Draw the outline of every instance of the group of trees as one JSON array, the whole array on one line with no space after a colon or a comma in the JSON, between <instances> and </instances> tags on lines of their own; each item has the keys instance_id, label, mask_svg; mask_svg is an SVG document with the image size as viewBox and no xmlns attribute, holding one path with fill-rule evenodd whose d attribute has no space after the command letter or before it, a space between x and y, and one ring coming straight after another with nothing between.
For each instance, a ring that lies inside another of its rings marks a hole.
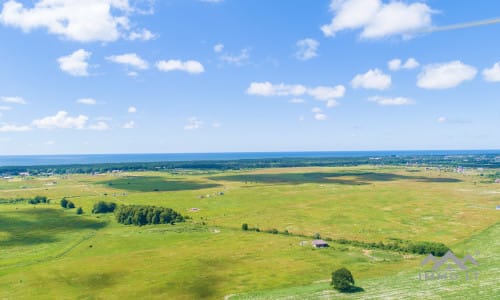
<instances>
[{"instance_id":1,"label":"group of trees","mask_svg":"<svg viewBox=\"0 0 500 300\"><path fill-rule=\"evenodd\" d=\"M340 239L334 241L340 244L345 244L371 249L377 249L397 251L416 254L432 254L435 256L443 256L450 250L445 244L436 242L416 241L412 241L397 239L392 239L392 241L387 243L380 242L376 243L372 243L353 240Z\"/></svg>"},{"instance_id":2,"label":"group of trees","mask_svg":"<svg viewBox=\"0 0 500 300\"><path fill-rule=\"evenodd\" d=\"M34 205L42 203L48 203L50 202L46 196L36 196L32 199L29 199L28 202L30 204L34 204Z\"/></svg>"},{"instance_id":3,"label":"group of trees","mask_svg":"<svg viewBox=\"0 0 500 300\"><path fill-rule=\"evenodd\" d=\"M114 212L117 206L116 203L111 202L99 201L93 205L92 213L96 214L105 213L110 213Z\"/></svg>"},{"instance_id":4,"label":"group of trees","mask_svg":"<svg viewBox=\"0 0 500 300\"><path fill-rule=\"evenodd\" d=\"M184 222L186 218L177 212L170 208L166 208L153 206L129 205L123 205L119 206L115 212L115 216L117 221L122 224L129 225L135 225L139 226L155 224L174 224L177 222Z\"/></svg>"},{"instance_id":5,"label":"group of trees","mask_svg":"<svg viewBox=\"0 0 500 300\"><path fill-rule=\"evenodd\" d=\"M69 201L65 198L64 198L62 199L61 199L60 203L61 207L69 209L71 209L75 208L75 204L71 201Z\"/></svg>"}]
</instances>

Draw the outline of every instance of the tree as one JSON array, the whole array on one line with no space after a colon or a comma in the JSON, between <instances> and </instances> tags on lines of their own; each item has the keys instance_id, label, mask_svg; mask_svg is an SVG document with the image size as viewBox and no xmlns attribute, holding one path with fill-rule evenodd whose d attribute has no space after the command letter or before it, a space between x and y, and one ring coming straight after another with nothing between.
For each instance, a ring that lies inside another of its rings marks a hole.
<instances>
[{"instance_id":1,"label":"tree","mask_svg":"<svg viewBox=\"0 0 500 300\"><path fill-rule=\"evenodd\" d=\"M65 199L67 198L64 198L60 201L61 207L66 208L67 208L68 202L69 201Z\"/></svg>"},{"instance_id":2,"label":"tree","mask_svg":"<svg viewBox=\"0 0 500 300\"><path fill-rule=\"evenodd\" d=\"M342 292L345 292L351 290L355 282L353 277L350 271L344 267L341 268L332 273L332 280L331 284L332 284L334 288Z\"/></svg>"},{"instance_id":3,"label":"tree","mask_svg":"<svg viewBox=\"0 0 500 300\"><path fill-rule=\"evenodd\" d=\"M76 214L79 215L83 214L83 210L82 207L78 207L76 211Z\"/></svg>"},{"instance_id":4,"label":"tree","mask_svg":"<svg viewBox=\"0 0 500 300\"><path fill-rule=\"evenodd\" d=\"M73 202L69 201L67 205L67 208L70 209L71 209L75 208L75 204Z\"/></svg>"},{"instance_id":5,"label":"tree","mask_svg":"<svg viewBox=\"0 0 500 300\"><path fill-rule=\"evenodd\" d=\"M243 231L247 231L248 229L248 224L247 223L243 223L242 225L242 229Z\"/></svg>"}]
</instances>

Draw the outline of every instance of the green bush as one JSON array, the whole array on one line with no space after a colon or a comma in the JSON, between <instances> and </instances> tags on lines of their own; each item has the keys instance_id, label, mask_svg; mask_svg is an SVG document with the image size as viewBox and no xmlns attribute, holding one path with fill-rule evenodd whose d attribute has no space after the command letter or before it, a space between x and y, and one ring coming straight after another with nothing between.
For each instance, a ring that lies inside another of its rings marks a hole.
<instances>
[{"instance_id":1,"label":"green bush","mask_svg":"<svg viewBox=\"0 0 500 300\"><path fill-rule=\"evenodd\" d=\"M68 200L66 198L62 198L64 199L61 199L60 203L61 207L66 208L67 208L68 204Z\"/></svg>"},{"instance_id":2,"label":"green bush","mask_svg":"<svg viewBox=\"0 0 500 300\"><path fill-rule=\"evenodd\" d=\"M332 284L334 288L342 292L346 292L352 289L353 286L355 282L353 277L350 271L344 267L339 269L332 273L332 280L331 284Z\"/></svg>"},{"instance_id":3,"label":"green bush","mask_svg":"<svg viewBox=\"0 0 500 300\"><path fill-rule=\"evenodd\" d=\"M79 215L83 214L83 210L82 207L78 207L76 211L76 214Z\"/></svg>"},{"instance_id":4,"label":"green bush","mask_svg":"<svg viewBox=\"0 0 500 300\"><path fill-rule=\"evenodd\" d=\"M242 226L242 230L244 231L248 231L248 224L247 223L243 223Z\"/></svg>"},{"instance_id":5,"label":"green bush","mask_svg":"<svg viewBox=\"0 0 500 300\"><path fill-rule=\"evenodd\" d=\"M110 213L115 211L116 207L116 203L110 202L98 201L100 202L95 203L92 210L92 213L96 214L103 213Z\"/></svg>"},{"instance_id":6,"label":"green bush","mask_svg":"<svg viewBox=\"0 0 500 300\"><path fill-rule=\"evenodd\" d=\"M71 209L75 208L75 204L73 202L69 201L67 204L67 208L70 209Z\"/></svg>"}]
</instances>

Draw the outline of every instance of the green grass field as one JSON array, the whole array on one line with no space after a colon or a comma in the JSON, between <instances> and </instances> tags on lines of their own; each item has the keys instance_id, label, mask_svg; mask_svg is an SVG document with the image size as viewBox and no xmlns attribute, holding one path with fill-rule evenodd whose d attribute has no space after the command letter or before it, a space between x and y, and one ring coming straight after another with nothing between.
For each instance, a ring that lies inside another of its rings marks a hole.
<instances>
[{"instance_id":1,"label":"green grass field","mask_svg":"<svg viewBox=\"0 0 500 300\"><path fill-rule=\"evenodd\" d=\"M51 204L30 205L25 203L0 204L0 299L125 299L143 297L158 299L321 299L338 297L373 299L407 298L496 299L500 293L496 284L500 275L500 239L500 214L494 207L500 204L500 185L485 181L475 172L463 174L416 168L362 166L345 168L291 168L220 172L156 172L56 176L48 178L18 178L0 181L0 200L45 195L52 199ZM316 232L325 237L375 242L396 238L418 241L443 242L461 257L467 252L478 253L480 276L478 281L426 282L417 280L422 256L390 251L372 250L332 243L329 249L312 249L309 245L301 246L301 241L310 241ZM169 207L193 218L186 223L137 227L118 224L112 214L94 215L90 214L93 204L99 200L110 201L120 204L139 204ZM363 292L352 294L340 294L332 290L328 282L331 272L342 266L349 268ZM261 229L287 230L295 235L273 234L241 230L242 222ZM72 210L63 209L57 204L64 196L85 210L80 217Z\"/></svg>"}]
</instances>

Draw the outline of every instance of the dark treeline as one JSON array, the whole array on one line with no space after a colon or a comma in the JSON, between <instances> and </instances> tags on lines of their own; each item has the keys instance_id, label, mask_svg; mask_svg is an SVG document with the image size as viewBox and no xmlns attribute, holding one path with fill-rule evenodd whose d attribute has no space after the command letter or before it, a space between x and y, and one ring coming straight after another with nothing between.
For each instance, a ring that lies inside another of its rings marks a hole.
<instances>
[{"instance_id":1,"label":"dark treeline","mask_svg":"<svg viewBox=\"0 0 500 300\"><path fill-rule=\"evenodd\" d=\"M23 172L28 172L32 175L57 174L96 173L102 173L114 171L159 171L164 170L169 171L179 169L215 170L232 170L258 168L285 167L303 167L316 166L321 167L328 166L332 167L337 166L354 166L367 164L376 165L414 165L440 167L456 167L460 166L468 168L500 168L500 160L497 158L499 154L488 154L474 155L457 155L453 156L439 155L401 155L364 157L304 158L253 159L200 161L170 162L126 163L92 164L78 165L24 166L6 166L0 167L0 174L12 175L16 175Z\"/></svg>"},{"instance_id":2,"label":"dark treeline","mask_svg":"<svg viewBox=\"0 0 500 300\"><path fill-rule=\"evenodd\" d=\"M386 243L381 242L375 243L364 242L352 240L341 239L333 241L340 244L345 244L371 249L377 249L397 251L416 254L432 254L440 257L446 254L450 250L447 246L442 243L421 241L413 241L394 239L390 242Z\"/></svg>"},{"instance_id":3,"label":"dark treeline","mask_svg":"<svg viewBox=\"0 0 500 300\"><path fill-rule=\"evenodd\" d=\"M127 225L135 225L139 226L157 224L174 224L177 222L184 222L186 218L177 212L170 208L157 207L153 206L129 205L122 205L117 208L115 212L116 220L120 223Z\"/></svg>"},{"instance_id":4,"label":"dark treeline","mask_svg":"<svg viewBox=\"0 0 500 300\"><path fill-rule=\"evenodd\" d=\"M388 242L366 242L354 240L340 239L334 239L327 237L322 237L326 241L333 242L344 245L350 245L370 249L378 249L394 251L416 254L432 254L439 257L445 255L450 249L444 243L421 241L412 241L393 238ZM305 238L322 239L321 235L318 232L311 236L300 234L292 233L287 230L281 231L275 228L262 230L257 227L249 227L248 223L243 223L241 227L243 231L251 231L275 234L279 234L304 237Z\"/></svg>"},{"instance_id":5,"label":"dark treeline","mask_svg":"<svg viewBox=\"0 0 500 300\"><path fill-rule=\"evenodd\" d=\"M117 203L100 201L96 203L95 203L92 210L92 213L96 214L103 213L111 213L115 211L117 205L115 204Z\"/></svg>"},{"instance_id":6,"label":"dark treeline","mask_svg":"<svg viewBox=\"0 0 500 300\"><path fill-rule=\"evenodd\" d=\"M34 205L42 203L50 203L50 200L45 196L36 196L33 198L24 198L4 199L0 199L0 204L12 204L26 202L30 204L34 204Z\"/></svg>"}]
</instances>

